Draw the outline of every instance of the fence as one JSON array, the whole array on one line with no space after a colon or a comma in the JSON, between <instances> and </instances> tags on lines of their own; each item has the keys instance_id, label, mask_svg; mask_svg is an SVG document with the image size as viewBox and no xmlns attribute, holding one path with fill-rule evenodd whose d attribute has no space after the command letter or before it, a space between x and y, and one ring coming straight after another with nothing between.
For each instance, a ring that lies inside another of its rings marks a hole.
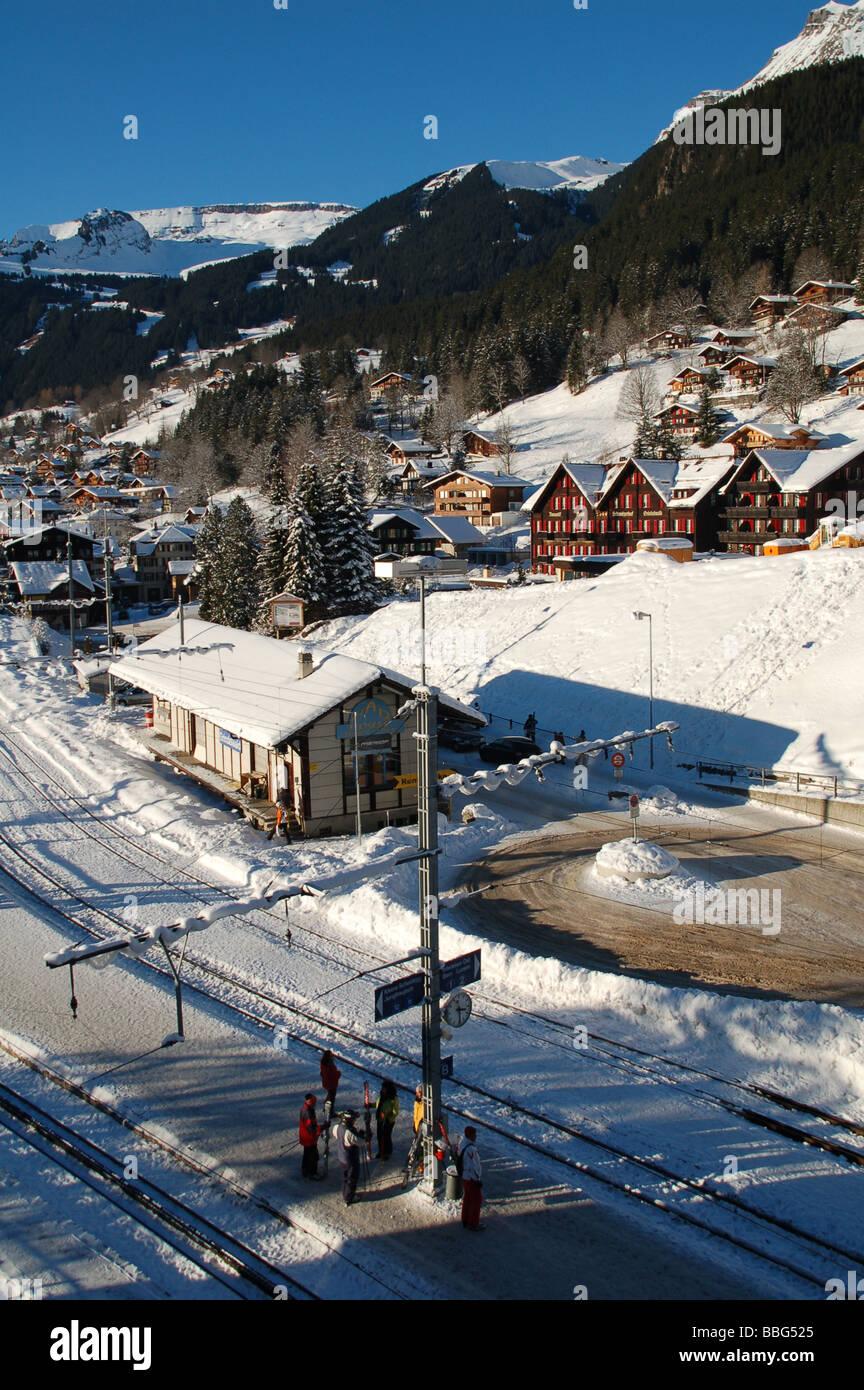
<instances>
[{"instance_id":1,"label":"fence","mask_svg":"<svg viewBox=\"0 0 864 1390\"><path fill-rule=\"evenodd\" d=\"M864 793L864 783L851 779L844 779L836 775L829 775L778 768L766 768L759 766L713 761L697 760L696 765L698 778L708 775L728 777L731 784L738 778L752 782L758 781L761 787L782 785L797 792L815 788L836 797L839 792ZM683 764L679 767L692 767L692 764Z\"/></svg>"}]
</instances>

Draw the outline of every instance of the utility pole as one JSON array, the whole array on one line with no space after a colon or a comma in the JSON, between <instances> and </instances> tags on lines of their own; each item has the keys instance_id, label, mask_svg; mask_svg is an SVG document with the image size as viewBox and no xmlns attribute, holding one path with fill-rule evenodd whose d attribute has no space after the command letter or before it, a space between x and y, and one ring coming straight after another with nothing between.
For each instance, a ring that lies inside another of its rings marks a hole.
<instances>
[{"instance_id":1,"label":"utility pole","mask_svg":"<svg viewBox=\"0 0 864 1390\"><path fill-rule=\"evenodd\" d=\"M355 794L356 832L358 840L362 840L362 825L360 795L359 768L358 729L356 709L353 715L354 735L354 772Z\"/></svg>"},{"instance_id":2,"label":"utility pole","mask_svg":"<svg viewBox=\"0 0 864 1390\"><path fill-rule=\"evenodd\" d=\"M649 727L654 728L653 666L653 621L651 613L639 611L633 613L633 619L638 620L647 619L649 624ZM649 769L654 770L654 751L653 738L649 742Z\"/></svg>"},{"instance_id":3,"label":"utility pole","mask_svg":"<svg viewBox=\"0 0 864 1390\"><path fill-rule=\"evenodd\" d=\"M75 618L73 580L72 535L71 528L67 527L67 558L68 580L69 624L70 660L74 655L74 626Z\"/></svg>"},{"instance_id":4,"label":"utility pole","mask_svg":"<svg viewBox=\"0 0 864 1390\"><path fill-rule=\"evenodd\" d=\"M437 692L426 685L425 632L425 578L420 574L421 664L421 683L417 691L418 820L420 944L424 953L425 987L422 1009L422 1077L423 1111L425 1125L423 1190L434 1196L440 1189L441 1181L436 1153L441 1116L440 987L439 938L437 795Z\"/></svg>"},{"instance_id":5,"label":"utility pole","mask_svg":"<svg viewBox=\"0 0 864 1390\"><path fill-rule=\"evenodd\" d=\"M106 609L106 630L109 660L113 660L113 630L112 587L113 565L111 557L107 524L107 510L103 510L104 528L103 540L104 552L104 574ZM114 680L109 663L108 674L108 700L109 710L113 711L116 706Z\"/></svg>"}]
</instances>

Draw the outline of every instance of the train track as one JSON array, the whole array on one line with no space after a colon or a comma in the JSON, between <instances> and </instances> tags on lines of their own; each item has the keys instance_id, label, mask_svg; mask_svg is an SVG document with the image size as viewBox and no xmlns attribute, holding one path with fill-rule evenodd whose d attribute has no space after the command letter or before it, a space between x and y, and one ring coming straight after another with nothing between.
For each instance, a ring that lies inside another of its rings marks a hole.
<instances>
[{"instance_id":1,"label":"train track","mask_svg":"<svg viewBox=\"0 0 864 1390\"><path fill-rule=\"evenodd\" d=\"M318 1297L292 1276L251 1250L247 1245L146 1178L126 1178L123 1162L5 1084L0 1082L0 1125L56 1164L150 1232L156 1238L242 1300L262 1296L308 1301Z\"/></svg>"},{"instance_id":2,"label":"train track","mask_svg":"<svg viewBox=\"0 0 864 1390\"><path fill-rule=\"evenodd\" d=\"M723 1077L716 1074L589 1033L592 1054L601 1064L637 1071L662 1084L671 1085L703 1102L801 1143L807 1144L864 1167L864 1155L837 1143L828 1136L791 1127L780 1118L722 1098L703 1089L683 1088L680 1082L669 1077L665 1069L684 1072L741 1093L748 1101L757 1095L788 1111L793 1110L834 1128L841 1128L860 1137L864 1135L864 1126L761 1087ZM514 1012L543 1024L548 1044L569 1052L573 1045L572 1030L555 1019L511 1005L475 990L474 999L504 1012ZM304 923L304 934L314 936L336 948L386 969L389 961L363 948L344 943ZM519 1028L499 1014L484 1013L481 1007L475 1014L489 1023L529 1037L543 1037L534 1030ZM112 835L176 872L176 866L148 847L142 846L110 824ZM102 836L86 829L55 798L48 796L48 800L57 811L105 849L110 848ZM187 874L195 883L230 900L237 900L231 892L196 875ZM170 886L199 904L202 898L174 880L158 878L159 885ZM63 793L99 825L106 824L76 795ZM332 956L298 945L295 949L332 965ZM16 770L37 792L46 793L19 765ZM620 1052L638 1055L639 1062L621 1057ZM136 861L121 853L122 858L140 868ZM275 933L263 928L264 934L272 939ZM275 914L262 912L261 916L275 918ZM0 743L0 752L9 755ZM563 1033L568 1042L558 1040ZM649 1060L660 1066L648 1066Z\"/></svg>"},{"instance_id":3,"label":"train track","mask_svg":"<svg viewBox=\"0 0 864 1390\"><path fill-rule=\"evenodd\" d=\"M825 1271L835 1267L837 1258L864 1264L864 1256L813 1234L788 1220L763 1212L733 1193L721 1191L713 1182L679 1173L655 1159L632 1154L628 1150L466 1079L455 1076L450 1084L460 1096L460 1103L448 1103L450 1113L482 1124L486 1130L644 1204L662 1210L686 1224L717 1237L824 1291ZM323 1017L235 977L213 965L187 956L185 966L269 1007L271 1016L191 982L185 988L240 1016L260 1030L278 1028L302 1046L316 1050L336 1037L355 1045L353 1054L342 1052L347 1061L381 1078L393 1074L393 1062L416 1071L416 1059L397 1049L375 1042L330 1018ZM3 874L62 923L99 939L100 931L65 911L4 868ZM602 1155L613 1171L555 1148L547 1141L550 1133L554 1140L577 1143ZM710 1199L712 1220L685 1208L681 1198ZM633 1176L644 1182L648 1180L674 1192L674 1197L640 1189ZM748 1232L735 1232L712 1218L723 1211ZM38 865L32 866L58 889L76 899L76 894ZM167 969L144 959L129 964L134 968L145 967L170 980ZM124 924L110 913L78 899L85 907L118 927ZM786 1243L785 1254L765 1248L765 1237ZM543 1133L544 1141L519 1132L518 1126ZM287 1012L299 1022L289 1029L283 1019ZM499 1120L503 1112L511 1118L506 1128ZM369 1063L370 1053L379 1059L377 1067ZM477 1101L489 1103L478 1110ZM15 846L12 852L25 859ZM311 1042L310 1031L318 1032Z\"/></svg>"}]
</instances>

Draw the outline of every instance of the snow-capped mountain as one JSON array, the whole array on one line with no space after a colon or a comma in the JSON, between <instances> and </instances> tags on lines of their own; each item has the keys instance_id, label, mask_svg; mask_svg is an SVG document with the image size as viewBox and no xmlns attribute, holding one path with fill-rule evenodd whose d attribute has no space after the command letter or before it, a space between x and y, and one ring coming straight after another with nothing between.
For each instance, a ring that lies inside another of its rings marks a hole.
<instances>
[{"instance_id":1,"label":"snow-capped mountain","mask_svg":"<svg viewBox=\"0 0 864 1390\"><path fill-rule=\"evenodd\" d=\"M751 80L737 90L743 91L790 72L807 67L864 55L864 0L848 5L829 0L827 4L812 11L798 37L777 48L768 62Z\"/></svg>"},{"instance_id":2,"label":"snow-capped mountain","mask_svg":"<svg viewBox=\"0 0 864 1390\"><path fill-rule=\"evenodd\" d=\"M549 191L567 188L576 191L590 191L624 168L626 164L616 164L602 158L590 158L577 155L554 161L509 161L496 159L485 161L486 166L494 180L507 189L527 189Z\"/></svg>"},{"instance_id":3,"label":"snow-capped mountain","mask_svg":"<svg viewBox=\"0 0 864 1390\"><path fill-rule=\"evenodd\" d=\"M657 138L662 139L689 113L699 107L713 104L748 91L774 78L808 67L840 61L852 57L864 57L864 0L847 5L828 0L827 4L810 12L801 33L794 39L777 48L763 68L753 77L736 89L704 91L674 113L672 120Z\"/></svg>"},{"instance_id":4,"label":"snow-capped mountain","mask_svg":"<svg viewBox=\"0 0 864 1390\"><path fill-rule=\"evenodd\" d=\"M116 273L176 275L195 266L246 255L259 250L307 244L334 223L356 211L343 203L298 203L224 204L202 207L187 206L133 211L99 209L76 220L47 225L30 225L18 231L9 241L0 241L0 270L17 270L27 263L37 270L100 271Z\"/></svg>"}]
</instances>

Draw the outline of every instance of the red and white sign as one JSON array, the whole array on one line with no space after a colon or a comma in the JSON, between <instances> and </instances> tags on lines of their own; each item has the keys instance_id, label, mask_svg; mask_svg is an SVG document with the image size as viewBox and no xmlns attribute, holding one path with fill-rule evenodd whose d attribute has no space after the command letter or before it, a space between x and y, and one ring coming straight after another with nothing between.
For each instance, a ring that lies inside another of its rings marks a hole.
<instances>
[{"instance_id":1,"label":"red and white sign","mask_svg":"<svg viewBox=\"0 0 864 1390\"><path fill-rule=\"evenodd\" d=\"M618 768L623 767L626 761L625 754L619 751L617 751L611 755L611 762L614 768Z\"/></svg>"},{"instance_id":2,"label":"red and white sign","mask_svg":"<svg viewBox=\"0 0 864 1390\"><path fill-rule=\"evenodd\" d=\"M638 818L639 810L639 799L638 795L632 794L629 798L629 802L630 816L634 819Z\"/></svg>"}]
</instances>

